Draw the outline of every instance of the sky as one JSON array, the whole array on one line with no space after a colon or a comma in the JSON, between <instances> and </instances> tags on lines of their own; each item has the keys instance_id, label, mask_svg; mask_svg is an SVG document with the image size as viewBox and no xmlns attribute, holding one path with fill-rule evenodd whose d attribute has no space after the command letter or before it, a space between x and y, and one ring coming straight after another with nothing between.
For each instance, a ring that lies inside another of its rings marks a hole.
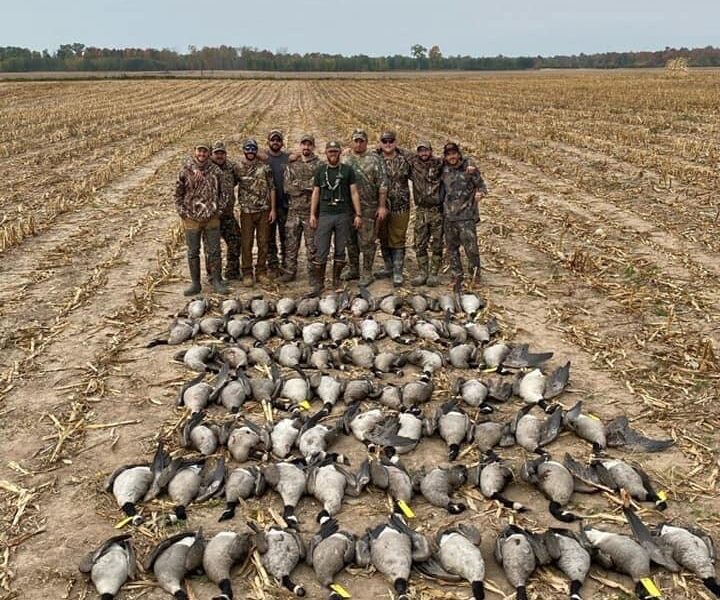
<instances>
[{"instance_id":1,"label":"sky","mask_svg":"<svg viewBox=\"0 0 720 600\"><path fill-rule=\"evenodd\" d=\"M444 55L464 54L475 56L527 56L663 49L667 47L720 46L720 0L597 0L591 3L584 0L415 0L267 0L263 2L179 0L37 0L31 1L1 0L0 45L54 50L62 43L80 42L88 46L170 48L184 53L191 46L248 46L275 51L381 55L409 54L412 44L438 45Z\"/></svg>"}]
</instances>

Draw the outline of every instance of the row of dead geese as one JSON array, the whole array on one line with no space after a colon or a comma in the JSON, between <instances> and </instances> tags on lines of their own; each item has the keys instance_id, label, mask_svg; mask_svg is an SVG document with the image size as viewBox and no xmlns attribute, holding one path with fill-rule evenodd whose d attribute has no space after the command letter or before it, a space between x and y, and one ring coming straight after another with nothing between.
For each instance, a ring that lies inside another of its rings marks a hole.
<instances>
[{"instance_id":1,"label":"row of dead geese","mask_svg":"<svg viewBox=\"0 0 720 600\"><path fill-rule=\"evenodd\" d=\"M327 590L331 600L350 597L348 591L335 582L337 576L347 565L372 566L392 583L399 600L409 600L409 582L412 568L429 577L455 582L468 581L475 599L485 599L485 561L480 549L481 534L473 525L461 524L437 531L433 544L422 534L409 527L401 515L393 514L388 519L367 530L361 538L341 529L335 519L326 519L307 545L295 529L276 526L262 529L252 522L248 523L252 533L223 531L206 541L201 530L186 531L169 537L158 544L144 560L144 569L154 574L161 588L179 600L189 598L183 586L186 577L202 571L221 591L215 600L233 600L232 566L245 562L253 548L257 550L264 569L296 596L306 596L306 590L292 580L293 571L302 560L312 567L318 580ZM553 564L569 579L569 599L580 600L582 587L594 560L602 566L629 575L633 580L637 597L643 600L661 596L651 577L651 564L657 564L673 572L686 569L700 578L708 590L720 598L720 588L715 575L713 542L706 533L694 528L663 524L651 531L631 509L624 509L634 536L614 533L587 526L575 531L556 528L535 532L510 524L496 537L494 555L515 590L518 600L527 600L526 586L534 571L541 566ZM82 560L80 570L89 574L103 600L112 599L125 582L135 576L136 564L130 533L109 539Z\"/></svg>"},{"instance_id":2,"label":"row of dead geese","mask_svg":"<svg viewBox=\"0 0 720 600\"><path fill-rule=\"evenodd\" d=\"M407 600L411 568L440 579L470 582L474 598L485 598L485 563L479 547L481 534L467 523L439 530L433 543L407 525L412 497L419 493L430 503L456 515L466 509L454 494L466 484L515 511L526 507L503 496L514 472L491 449L516 443L539 457L524 463L519 475L546 495L552 515L565 522L575 521L577 516L563 509L574 492L623 490L638 502L650 501L662 509L666 499L640 467L604 456L604 448L623 446L644 452L665 449L672 440L651 440L632 429L624 416L607 424L582 411L582 402L567 411L551 401L568 385L569 363L546 376L538 367L553 354L531 354L527 346L487 345L497 328L492 320L484 325L488 336L470 335L470 345L450 333L451 316L463 303L455 293L453 311L439 303L414 312L433 328L439 339L416 336L429 341L455 341L447 354L423 347L376 360L381 353L372 343L384 334L365 318L354 330L354 322L321 323L312 336L287 317L293 312L333 316L348 308L358 318L374 306L365 292L355 299L335 298L336 310L319 309L324 298L300 300L292 310L280 300L274 305L258 298L232 309L225 305L218 329L200 328L205 309L192 302L174 326L210 334L226 333L233 341L250 334L259 344L245 349L237 344L222 349L196 345L177 358L201 375L182 387L177 403L189 407L191 414L181 433L182 446L200 451L201 458L170 457L160 443L151 464L126 465L116 470L105 484L129 520L141 523L136 504L167 494L175 504L174 518L185 519L188 504L224 496L226 506L219 520L231 520L240 501L274 490L281 496L286 527L262 528L249 522L250 533L223 531L206 541L201 530L185 531L161 541L146 558L144 566L174 598L188 598L182 584L186 577L202 570L220 589L219 599L232 599L231 570L256 548L266 571L298 597L306 592L290 578L296 566L305 559L333 600L349 595L334 579L346 565L373 566L391 581L399 599ZM538 566L554 564L570 579L569 598L577 600L592 560L633 577L639 598L660 597L650 577L651 561L675 572L682 567L698 574L708 589L720 597L714 573L712 540L701 531L666 524L651 532L630 510L625 510L635 538L588 527L575 531L554 528L538 534L511 524L496 538L495 556L522 600L528 580ZM137 568L130 534L109 539L82 561L81 570L89 574L103 600L111 599ZM387 492L393 499L394 514L359 537L340 529L334 517L341 509L344 496L359 495L370 484ZM474 443L485 453L480 464L437 467L410 473L398 456L413 450L424 436L438 434L447 443L450 460L457 458L462 444ZM452 398L427 417L420 406L432 398L434 373L448 364L457 368L481 367L499 373L516 372L512 382L497 379L457 379ZM369 378L340 379L323 372L343 363L390 374L410 363L424 370L420 378L403 386L381 385ZM216 402L236 414L248 399L292 411L277 423L258 424L243 416L224 423L209 419L205 409ZM566 455L562 462L553 460L545 449L565 427L593 445L594 457L587 466ZM320 501L319 530L306 545L297 531L296 506L306 494ZM341 434L352 435L369 446L370 453L357 472L351 472L344 457L331 452L333 441ZM514 392L526 403L509 423L495 422L484 416L472 420L460 403L487 414L495 402L507 402ZM272 353L263 347L265 332L252 329L274 314L284 321L270 325L285 342ZM224 458L209 459L223 445L235 461L276 458L278 462L227 469ZM396 342L409 331L407 323L388 331L386 320L382 331ZM318 398L323 408L307 418L297 408ZM325 419L341 399L349 408L331 425ZM248 378L244 368L256 365L267 368L268 378ZM407 299L394 298L382 311L394 315ZM433 324L426 312L440 306L447 316ZM337 346L360 332L363 342L347 349ZM361 401L376 400L386 408L362 410ZM297 308L306 300L316 300L318 307L307 313ZM368 309L358 314L351 309L357 299L368 303ZM311 359L317 350L327 350L329 361ZM291 369L295 377L282 377L277 365ZM233 321L242 324L235 337L227 328ZM211 384L202 381L209 370L217 372ZM540 418L531 413L536 405L546 411ZM338 333L338 325L348 325L349 335ZM249 318L233 316L244 309L252 314ZM303 370L309 366L319 369L307 377ZM171 329L168 344L180 338ZM321 348L327 338L336 346ZM295 447L302 457L289 457ZM460 327L468 333L470 321Z\"/></svg>"}]
</instances>

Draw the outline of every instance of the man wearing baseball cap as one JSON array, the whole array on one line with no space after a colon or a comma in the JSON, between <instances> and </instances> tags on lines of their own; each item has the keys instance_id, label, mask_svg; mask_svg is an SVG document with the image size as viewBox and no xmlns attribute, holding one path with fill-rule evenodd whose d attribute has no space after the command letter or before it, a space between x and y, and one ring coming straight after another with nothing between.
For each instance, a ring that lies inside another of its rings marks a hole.
<instances>
[{"instance_id":1,"label":"man wearing baseball cap","mask_svg":"<svg viewBox=\"0 0 720 600\"><path fill-rule=\"evenodd\" d=\"M320 159L315 153L315 141L313 135L303 133L300 137L300 147L299 158L288 163L285 169L284 180L285 191L288 199L288 212L286 224L286 248L285 253L286 263L285 272L278 280L283 283L294 281L297 273L298 256L302 236L305 242L307 267L310 278L312 266L315 261L315 231L309 228L311 198L315 173L320 165Z\"/></svg>"},{"instance_id":2,"label":"man wearing baseball cap","mask_svg":"<svg viewBox=\"0 0 720 600\"><path fill-rule=\"evenodd\" d=\"M281 130L273 129L268 133L267 140L268 149L263 158L269 166L272 171L276 194L276 218L270 227L268 241L268 267L272 275L278 274L280 270L286 267L286 220L288 212L288 200L284 190L284 172L288 162L288 153L283 151L284 141L284 136Z\"/></svg>"},{"instance_id":3,"label":"man wearing baseball cap","mask_svg":"<svg viewBox=\"0 0 720 600\"><path fill-rule=\"evenodd\" d=\"M409 222L410 208L410 198L409 181L412 169L411 164L405 154L398 149L395 131L387 130L380 135L380 155L383 160L388 182L387 202L390 212L379 228L379 234L382 255L384 260L384 269L375 273L375 278L386 278L392 276L394 286L399 286L403 284L403 275L407 230Z\"/></svg>"},{"instance_id":4,"label":"man wearing baseball cap","mask_svg":"<svg viewBox=\"0 0 720 600\"><path fill-rule=\"evenodd\" d=\"M200 254L202 234L205 233L206 248L211 267L212 284L215 292L225 294L227 290L221 274L220 231L220 216L227 201L227 194L224 187L222 170L210 160L210 145L201 141L195 145L192 158L184 163L177 177L174 196L176 210L182 221L185 234L189 270L191 278L191 285L183 291L185 296L192 296L201 292Z\"/></svg>"},{"instance_id":5,"label":"man wearing baseball cap","mask_svg":"<svg viewBox=\"0 0 720 600\"><path fill-rule=\"evenodd\" d=\"M235 173L235 162L227 158L226 146L223 141L217 141L213 143L211 157L212 162L219 167L223 175L224 190L227 197L225 207L220 216L220 228L221 238L226 242L227 252L225 263L225 279L240 279L240 271L241 234L239 224L234 214L235 200L235 188L238 182ZM206 265L210 264L206 253Z\"/></svg>"},{"instance_id":6,"label":"man wearing baseball cap","mask_svg":"<svg viewBox=\"0 0 720 600\"><path fill-rule=\"evenodd\" d=\"M447 142L443 149L445 162L441 176L444 219L444 232L449 255L451 270L456 284L461 284L464 276L462 261L460 255L460 246L464 249L468 262L468 266L473 282L479 281L480 261L476 229L479 219L477 197L487 195L487 188L479 170L470 160L463 157L457 142Z\"/></svg>"},{"instance_id":7,"label":"man wearing baseball cap","mask_svg":"<svg viewBox=\"0 0 720 600\"><path fill-rule=\"evenodd\" d=\"M440 179L443 163L442 158L433 156L431 143L425 139L417 143L415 154L408 156L412 166L410 179L413 185L413 197L415 208L414 239L414 248L419 274L410 281L415 286L426 284L431 287L438 286L438 275L442 260L443 248L443 214L440 193ZM430 257L427 256L430 248Z\"/></svg>"},{"instance_id":8,"label":"man wearing baseball cap","mask_svg":"<svg viewBox=\"0 0 720 600\"><path fill-rule=\"evenodd\" d=\"M352 144L350 152L343 156L342 162L352 167L355 172L361 207L361 224L359 228L351 230L348 246L348 267L342 277L347 280L360 279L359 284L363 286L370 285L374 279L372 270L377 246L376 242L378 228L388 215L386 203L388 183L382 161L377 153L368 151L368 134L362 129L355 129L352 134ZM360 273L360 254L362 254L362 277Z\"/></svg>"},{"instance_id":9,"label":"man wearing baseball cap","mask_svg":"<svg viewBox=\"0 0 720 600\"><path fill-rule=\"evenodd\" d=\"M243 273L243 285L252 286L254 282L253 277L252 252L254 243L257 242L257 254L255 268L255 281L265 285L271 281L267 276L267 251L270 226L275 220L276 200L273 176L270 167L258 158L258 142L251 137L243 142L243 158L236 163L235 174L238 181L238 205L235 212L240 214L242 269Z\"/></svg>"},{"instance_id":10,"label":"man wearing baseball cap","mask_svg":"<svg viewBox=\"0 0 720 600\"><path fill-rule=\"evenodd\" d=\"M336 141L331 141L326 144L326 155L327 163L319 166L314 176L310 215L310 226L316 230L315 236L316 256L313 272L313 294L320 294L324 288L325 271L330 249L331 237L334 244L333 285L336 289L340 283L340 275L345 263L345 248L351 229L361 227L361 206L354 168L340 162L341 144Z\"/></svg>"}]
</instances>

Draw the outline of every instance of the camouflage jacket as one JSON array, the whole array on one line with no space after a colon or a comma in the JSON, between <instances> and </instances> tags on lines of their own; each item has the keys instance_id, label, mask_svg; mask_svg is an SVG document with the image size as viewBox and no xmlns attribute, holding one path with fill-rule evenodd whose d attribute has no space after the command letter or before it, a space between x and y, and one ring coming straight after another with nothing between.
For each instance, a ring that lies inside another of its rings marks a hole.
<instances>
[{"instance_id":1,"label":"camouflage jacket","mask_svg":"<svg viewBox=\"0 0 720 600\"><path fill-rule=\"evenodd\" d=\"M410 179L413 185L413 197L415 205L422 208L436 208L440 206L441 202L440 192L443 163L442 158L436 157L431 157L426 161L421 160L417 155L411 155L409 159L412 166L412 170Z\"/></svg>"},{"instance_id":2,"label":"camouflage jacket","mask_svg":"<svg viewBox=\"0 0 720 600\"><path fill-rule=\"evenodd\" d=\"M222 165L215 163L222 172L223 178L223 188L226 199L223 214L232 214L235 203L235 187L238 182L235 171L236 163L233 161L226 159Z\"/></svg>"},{"instance_id":3,"label":"camouflage jacket","mask_svg":"<svg viewBox=\"0 0 720 600\"><path fill-rule=\"evenodd\" d=\"M411 163L405 153L398 151L395 155L390 158L380 155L384 162L388 183L388 206L393 213L407 212L410 207L410 199L409 180L411 176L412 168Z\"/></svg>"},{"instance_id":4,"label":"camouflage jacket","mask_svg":"<svg viewBox=\"0 0 720 600\"><path fill-rule=\"evenodd\" d=\"M301 158L288 163L285 168L284 179L284 190L287 196L290 209L310 209L310 200L314 183L314 174L322 162L318 155L313 155L313 157L306 161Z\"/></svg>"},{"instance_id":5,"label":"camouflage jacket","mask_svg":"<svg viewBox=\"0 0 720 600\"><path fill-rule=\"evenodd\" d=\"M177 177L175 189L175 204L177 212L181 217L198 221L207 221L217 216L224 210L227 197L224 188L222 170L208 159L205 163L198 163L194 158L185 161Z\"/></svg>"},{"instance_id":6,"label":"camouflage jacket","mask_svg":"<svg viewBox=\"0 0 720 600\"><path fill-rule=\"evenodd\" d=\"M443 185L441 189L445 219L449 221L478 220L478 210L475 196L476 192L487 192L487 188L479 170L468 172L468 165L476 166L467 159L462 159L459 165L455 167L445 164L442 169L441 181Z\"/></svg>"},{"instance_id":7,"label":"camouflage jacket","mask_svg":"<svg viewBox=\"0 0 720 600\"><path fill-rule=\"evenodd\" d=\"M342 156L342 162L349 165L354 169L356 176L356 181L362 208L376 210L377 209L380 190L388 188L388 182L384 167L384 161L374 152L366 152L361 155L350 152Z\"/></svg>"},{"instance_id":8,"label":"camouflage jacket","mask_svg":"<svg viewBox=\"0 0 720 600\"><path fill-rule=\"evenodd\" d=\"M238 181L238 202L241 213L253 213L271 209L271 192L275 189L272 171L268 165L256 158L252 162L242 159L235 164L234 173Z\"/></svg>"}]
</instances>

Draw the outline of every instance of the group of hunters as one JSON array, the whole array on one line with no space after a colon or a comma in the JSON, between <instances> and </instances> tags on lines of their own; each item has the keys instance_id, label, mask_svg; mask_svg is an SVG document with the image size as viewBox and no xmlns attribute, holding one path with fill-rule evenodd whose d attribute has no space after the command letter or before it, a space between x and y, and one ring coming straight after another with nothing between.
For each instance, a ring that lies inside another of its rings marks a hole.
<instances>
[{"instance_id":1,"label":"group of hunters","mask_svg":"<svg viewBox=\"0 0 720 600\"><path fill-rule=\"evenodd\" d=\"M402 285L411 202L415 208L414 247L418 272L411 285L437 286L445 244L448 251L451 272L456 284L463 281L464 272L459 248L463 247L471 276L477 279L481 265L475 228L479 219L477 199L488 192L480 172L453 141L442 148L442 157L435 156L429 141L420 141L413 153L398 147L394 131L382 132L378 148L368 149L368 134L359 128L352 133L350 148L344 148L337 140L326 143L324 161L315 152L315 138L309 134L300 135L298 151L284 152L284 135L277 129L267 135L267 149L260 149L256 139L246 139L242 146L244 156L236 162L228 159L224 142L196 144L192 157L184 162L176 181L175 204L184 226L191 285L184 292L187 297L201 292L201 243L203 244L207 272L216 293L227 293L222 270L221 237L227 245L225 279L241 279L244 286L293 281L297 277L299 245L304 237L309 278L315 294L324 289L326 267L333 241L332 283L337 288L342 280L359 280L359 285L368 286L376 279L391 278L395 286ZM384 267L372 272L379 239ZM257 248L255 266L252 261L254 244Z\"/></svg>"}]
</instances>

